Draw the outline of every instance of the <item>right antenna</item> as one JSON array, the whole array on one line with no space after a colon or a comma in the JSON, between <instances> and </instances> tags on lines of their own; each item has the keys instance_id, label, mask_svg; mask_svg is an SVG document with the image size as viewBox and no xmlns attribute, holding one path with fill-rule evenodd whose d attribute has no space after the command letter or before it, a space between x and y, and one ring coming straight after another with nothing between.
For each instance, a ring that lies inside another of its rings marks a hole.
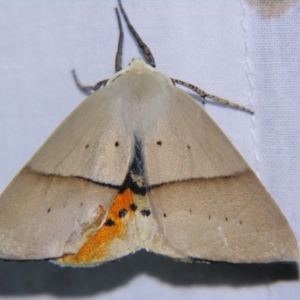
<instances>
[{"instance_id":1,"label":"right antenna","mask_svg":"<svg viewBox=\"0 0 300 300\"><path fill-rule=\"evenodd\" d=\"M154 58L149 48L148 47L142 40L134 28L131 24L122 5L121 0L118 0L119 5L121 12L130 31L134 37L138 44L138 45L141 49L146 60L152 67L156 67ZM119 47L118 50L119 52Z\"/></svg>"}]
</instances>

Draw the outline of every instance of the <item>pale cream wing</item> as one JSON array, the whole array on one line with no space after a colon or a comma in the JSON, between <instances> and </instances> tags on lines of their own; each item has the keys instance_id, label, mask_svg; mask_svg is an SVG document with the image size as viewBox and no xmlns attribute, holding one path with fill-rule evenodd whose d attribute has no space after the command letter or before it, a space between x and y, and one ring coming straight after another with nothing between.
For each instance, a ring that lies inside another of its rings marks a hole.
<instances>
[{"instance_id":1,"label":"pale cream wing","mask_svg":"<svg viewBox=\"0 0 300 300\"><path fill-rule=\"evenodd\" d=\"M124 127L120 122L119 111L114 109L115 105L113 91L109 88L104 88L86 99L56 130L29 162L27 166L20 172L2 194L0 200L0 257L7 259L42 259L59 257L68 253L76 253L79 249L103 223L116 195L126 176L131 158L133 140L130 134L124 132Z\"/></svg>"},{"instance_id":2,"label":"pale cream wing","mask_svg":"<svg viewBox=\"0 0 300 300\"><path fill-rule=\"evenodd\" d=\"M117 186L122 184L126 174L131 159L133 143L134 143L133 132L129 132L123 121L122 103L123 99L118 96L113 87L109 86L94 93L81 103L63 122L48 139L29 162L29 167L36 171L48 174L53 174L65 176L77 176L98 182Z\"/></svg>"},{"instance_id":3,"label":"pale cream wing","mask_svg":"<svg viewBox=\"0 0 300 300\"><path fill-rule=\"evenodd\" d=\"M152 129L144 133L145 164L147 168L147 175L149 186L159 185L163 183L172 182L179 180L189 180L193 178L213 178L217 176L230 176L245 171L248 167L244 160L208 114L204 112L200 105L180 89L171 85L166 87L169 93L162 94L162 99L156 102L162 103L159 109L165 112L153 123Z\"/></svg>"},{"instance_id":4,"label":"pale cream wing","mask_svg":"<svg viewBox=\"0 0 300 300\"><path fill-rule=\"evenodd\" d=\"M252 171L249 170L243 173L226 178L222 177L211 179L197 179L189 181L181 181L170 184L166 184L151 190L151 197L153 205L153 212L163 234L166 243L187 256L204 260L223 261L238 263L266 263L276 261L298 261L297 241L288 223L276 204Z\"/></svg>"},{"instance_id":5,"label":"pale cream wing","mask_svg":"<svg viewBox=\"0 0 300 300\"><path fill-rule=\"evenodd\" d=\"M298 259L298 249L295 237L287 221L274 201L253 172L216 124L193 99L181 92L173 97L173 105L168 101L168 116L160 122L153 132L153 136L147 136L145 143L145 158L148 178L151 189L149 194L154 216L166 243L184 256L207 260L241 263L265 263L275 261L294 261Z\"/></svg>"},{"instance_id":6,"label":"pale cream wing","mask_svg":"<svg viewBox=\"0 0 300 300\"><path fill-rule=\"evenodd\" d=\"M53 175L42 175L25 167L15 178L2 194L0 200L1 209L0 214L0 257L7 259L43 259L59 257L69 253L76 253L79 249L100 226L104 220L107 212L117 193L115 189L99 185L92 182L74 177L64 177Z\"/></svg>"}]
</instances>

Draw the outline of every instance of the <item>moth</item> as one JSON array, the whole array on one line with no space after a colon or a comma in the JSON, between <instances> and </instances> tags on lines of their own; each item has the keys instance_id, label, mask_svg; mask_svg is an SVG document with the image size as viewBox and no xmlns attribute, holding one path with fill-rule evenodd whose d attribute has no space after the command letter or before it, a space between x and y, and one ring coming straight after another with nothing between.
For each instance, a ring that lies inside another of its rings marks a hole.
<instances>
[{"instance_id":1,"label":"moth","mask_svg":"<svg viewBox=\"0 0 300 300\"><path fill-rule=\"evenodd\" d=\"M119 7L116 11L120 34L116 60L116 72L109 80L105 79L93 86L82 86L73 72L76 84L82 91L95 91L77 107L54 132L2 193L0 200L0 258L10 260L49 260L62 266L95 266L107 261L114 260L143 249L184 261L221 261L235 263L267 263L279 261L298 261L297 241L287 221L270 195L254 173L226 136L200 105L177 85L183 85L198 94L202 100L209 99L251 113L248 109L206 92L195 86L180 80L171 78L156 68L153 55L131 24L119 0ZM122 68L122 56L123 32L119 8L128 27L144 55L145 61L135 57L127 68Z\"/></svg>"}]
</instances>

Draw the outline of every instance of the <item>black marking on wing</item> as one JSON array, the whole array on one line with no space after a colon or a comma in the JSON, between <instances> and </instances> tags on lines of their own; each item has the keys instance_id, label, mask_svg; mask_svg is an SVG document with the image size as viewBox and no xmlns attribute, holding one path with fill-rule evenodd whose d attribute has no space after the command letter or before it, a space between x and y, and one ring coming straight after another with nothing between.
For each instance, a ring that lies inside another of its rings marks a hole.
<instances>
[{"instance_id":1,"label":"black marking on wing","mask_svg":"<svg viewBox=\"0 0 300 300\"><path fill-rule=\"evenodd\" d=\"M141 210L142 217L143 216L147 217L151 215L151 211L147 209L145 209Z\"/></svg>"},{"instance_id":2,"label":"black marking on wing","mask_svg":"<svg viewBox=\"0 0 300 300\"><path fill-rule=\"evenodd\" d=\"M115 225L115 221L111 219L107 219L106 223L105 221L105 226L109 226L110 227Z\"/></svg>"},{"instance_id":3,"label":"black marking on wing","mask_svg":"<svg viewBox=\"0 0 300 300\"><path fill-rule=\"evenodd\" d=\"M120 210L118 214L119 218L122 218L126 216L128 212L127 209L124 209Z\"/></svg>"},{"instance_id":4,"label":"black marking on wing","mask_svg":"<svg viewBox=\"0 0 300 300\"><path fill-rule=\"evenodd\" d=\"M138 207L137 206L135 203L131 203L133 204L130 204L130 208L134 213L136 211Z\"/></svg>"},{"instance_id":5,"label":"black marking on wing","mask_svg":"<svg viewBox=\"0 0 300 300\"><path fill-rule=\"evenodd\" d=\"M130 167L123 184L120 190L120 193L124 192L125 190L129 188L134 193L140 195L145 195L147 192L147 188L145 184L144 176L145 172L144 163L144 157L142 145L141 141L137 138L135 138L134 154L133 157Z\"/></svg>"}]
</instances>

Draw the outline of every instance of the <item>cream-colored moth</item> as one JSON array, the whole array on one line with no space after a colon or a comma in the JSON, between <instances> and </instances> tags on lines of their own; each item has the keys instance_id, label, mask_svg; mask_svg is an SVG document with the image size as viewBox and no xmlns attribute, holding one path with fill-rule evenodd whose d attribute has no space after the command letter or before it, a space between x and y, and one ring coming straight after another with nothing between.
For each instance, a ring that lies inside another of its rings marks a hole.
<instances>
[{"instance_id":1,"label":"cream-colored moth","mask_svg":"<svg viewBox=\"0 0 300 300\"><path fill-rule=\"evenodd\" d=\"M120 17L116 8L120 34L116 62L116 74L108 80L103 80L91 88L82 86L74 75L78 87L83 90L96 91L75 109L55 131L4 191L0 199L0 258L12 260L34 260L47 259L64 266L93 266L128 255L140 249L144 249L185 261L202 260L238 263L266 263L280 261L298 261L297 241L288 223L272 198L257 177L221 130L196 101L175 85L184 85L200 95L203 101L207 98L249 112L246 108L209 94L194 86L168 76L156 69L152 54L130 23L119 0L119 6L126 23L144 54L146 62L135 58L128 67L122 69L121 60L123 33Z\"/></svg>"}]
</instances>

